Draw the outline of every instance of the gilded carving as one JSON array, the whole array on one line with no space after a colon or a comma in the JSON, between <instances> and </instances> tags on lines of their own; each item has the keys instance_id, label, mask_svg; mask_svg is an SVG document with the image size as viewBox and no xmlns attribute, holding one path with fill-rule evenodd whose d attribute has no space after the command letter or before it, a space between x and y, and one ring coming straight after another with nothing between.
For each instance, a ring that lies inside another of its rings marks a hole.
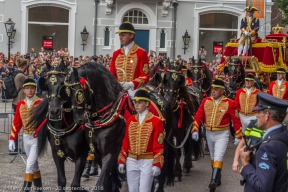
<instances>
[{"instance_id":1,"label":"gilded carving","mask_svg":"<svg viewBox=\"0 0 288 192\"><path fill-rule=\"evenodd\" d=\"M50 79L49 79L51 84L53 85L57 83L57 77L55 75L51 75Z\"/></svg>"},{"instance_id":2,"label":"gilded carving","mask_svg":"<svg viewBox=\"0 0 288 192\"><path fill-rule=\"evenodd\" d=\"M77 103L78 104L79 104L83 103L84 99L84 93L83 89L78 89L75 94L75 99Z\"/></svg>"}]
</instances>

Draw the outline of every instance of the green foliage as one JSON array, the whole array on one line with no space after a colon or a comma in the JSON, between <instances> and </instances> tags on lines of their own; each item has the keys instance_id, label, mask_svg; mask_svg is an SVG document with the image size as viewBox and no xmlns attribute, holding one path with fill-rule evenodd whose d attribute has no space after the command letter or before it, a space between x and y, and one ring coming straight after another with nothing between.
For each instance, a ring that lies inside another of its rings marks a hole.
<instances>
[{"instance_id":1,"label":"green foliage","mask_svg":"<svg viewBox=\"0 0 288 192\"><path fill-rule=\"evenodd\" d=\"M288 0L275 0L275 2L278 8L281 9L282 13L282 25L288 25Z\"/></svg>"}]
</instances>

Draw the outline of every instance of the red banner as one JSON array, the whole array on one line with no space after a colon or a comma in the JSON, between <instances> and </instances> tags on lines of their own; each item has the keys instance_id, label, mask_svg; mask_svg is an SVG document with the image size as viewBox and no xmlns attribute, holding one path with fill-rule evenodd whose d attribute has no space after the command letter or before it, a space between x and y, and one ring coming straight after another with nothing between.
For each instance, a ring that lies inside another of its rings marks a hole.
<instances>
[{"instance_id":1,"label":"red banner","mask_svg":"<svg viewBox=\"0 0 288 192\"><path fill-rule=\"evenodd\" d=\"M251 6L255 7L260 11L255 11L254 14L255 17L260 18L264 18L265 16L265 0L246 0L246 6Z\"/></svg>"}]
</instances>

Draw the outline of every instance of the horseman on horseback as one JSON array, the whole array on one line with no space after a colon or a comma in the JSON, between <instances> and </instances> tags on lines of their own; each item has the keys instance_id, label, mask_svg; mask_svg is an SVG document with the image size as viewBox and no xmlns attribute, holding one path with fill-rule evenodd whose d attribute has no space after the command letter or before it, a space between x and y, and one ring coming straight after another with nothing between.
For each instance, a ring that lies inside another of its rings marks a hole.
<instances>
[{"instance_id":1,"label":"horseman on horseback","mask_svg":"<svg viewBox=\"0 0 288 192\"><path fill-rule=\"evenodd\" d=\"M149 71L149 60L146 51L142 48L134 43L135 32L134 27L130 22L126 21L120 25L118 33L119 33L120 40L123 47L115 51L113 55L110 68L110 72L115 76L120 83L124 90L128 90L130 96L132 99L136 91L132 91L137 89L142 86L146 85L149 79L150 74Z\"/></svg>"}]
</instances>

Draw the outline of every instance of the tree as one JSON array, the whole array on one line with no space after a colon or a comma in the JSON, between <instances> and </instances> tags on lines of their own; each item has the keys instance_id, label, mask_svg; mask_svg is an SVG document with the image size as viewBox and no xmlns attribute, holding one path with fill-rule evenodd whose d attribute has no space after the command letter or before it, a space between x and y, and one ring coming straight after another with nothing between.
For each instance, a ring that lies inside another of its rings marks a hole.
<instances>
[{"instance_id":1,"label":"tree","mask_svg":"<svg viewBox=\"0 0 288 192\"><path fill-rule=\"evenodd\" d=\"M288 0L275 0L277 7L281 10L282 14L282 25L288 25Z\"/></svg>"}]
</instances>

